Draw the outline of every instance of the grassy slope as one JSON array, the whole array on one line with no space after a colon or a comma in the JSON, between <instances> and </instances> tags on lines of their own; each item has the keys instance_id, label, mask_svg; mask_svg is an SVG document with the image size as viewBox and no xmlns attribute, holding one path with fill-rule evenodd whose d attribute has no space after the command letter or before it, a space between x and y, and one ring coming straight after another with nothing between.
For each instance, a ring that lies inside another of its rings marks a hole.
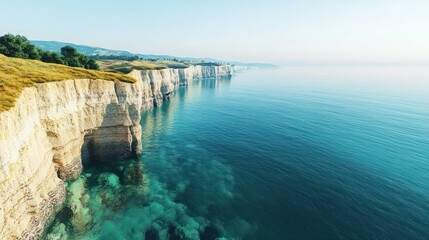
<instances>
[{"instance_id":1,"label":"grassy slope","mask_svg":"<svg viewBox=\"0 0 429 240\"><path fill-rule=\"evenodd\" d=\"M44 63L40 61L6 57L6 56L0 54L0 112L8 110L14 106L16 100L24 88L33 86L36 83L41 83L73 79L100 79L112 81L114 80L118 80L131 83L137 80L124 74L110 73L71 67L55 64Z\"/></svg>"},{"instance_id":2,"label":"grassy slope","mask_svg":"<svg viewBox=\"0 0 429 240\"><path fill-rule=\"evenodd\" d=\"M97 62L100 66L103 71L123 73L128 73L134 70L152 70L157 69L155 70L170 68L185 68L190 66L190 64L176 61L166 60L149 61L145 60L126 61L124 60L98 60Z\"/></svg>"}]
</instances>

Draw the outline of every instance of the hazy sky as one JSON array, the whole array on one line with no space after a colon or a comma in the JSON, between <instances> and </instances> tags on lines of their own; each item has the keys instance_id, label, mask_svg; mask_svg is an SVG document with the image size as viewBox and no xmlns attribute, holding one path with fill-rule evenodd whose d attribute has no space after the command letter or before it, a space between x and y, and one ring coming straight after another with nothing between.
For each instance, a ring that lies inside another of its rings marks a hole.
<instances>
[{"instance_id":1,"label":"hazy sky","mask_svg":"<svg viewBox=\"0 0 429 240\"><path fill-rule=\"evenodd\" d=\"M9 33L25 35L30 39L62 41L141 53L199 57L211 57L228 60L237 60L251 62L268 62L282 64L429 64L429 0L266 0L218 0L214 1L192 0L139 0L118 1L108 0L27 0L0 0L1 11L0 18L0 34Z\"/></svg>"}]
</instances>

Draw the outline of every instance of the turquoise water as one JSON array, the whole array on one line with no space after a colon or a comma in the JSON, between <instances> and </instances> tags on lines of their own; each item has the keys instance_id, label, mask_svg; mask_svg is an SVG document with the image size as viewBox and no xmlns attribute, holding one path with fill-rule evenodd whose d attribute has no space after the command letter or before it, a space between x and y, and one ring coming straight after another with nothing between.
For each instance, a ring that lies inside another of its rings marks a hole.
<instances>
[{"instance_id":1,"label":"turquoise water","mask_svg":"<svg viewBox=\"0 0 429 240\"><path fill-rule=\"evenodd\" d=\"M84 176L69 185L69 207L60 212L44 238L51 239L62 235L74 239L429 239L429 92L429 68L328 68L297 68L246 71L230 79L206 79L178 89L171 101L142 115L143 139L143 154L141 159L123 162L114 166L86 166ZM81 209L82 215L72 216L76 209Z\"/></svg>"}]
</instances>

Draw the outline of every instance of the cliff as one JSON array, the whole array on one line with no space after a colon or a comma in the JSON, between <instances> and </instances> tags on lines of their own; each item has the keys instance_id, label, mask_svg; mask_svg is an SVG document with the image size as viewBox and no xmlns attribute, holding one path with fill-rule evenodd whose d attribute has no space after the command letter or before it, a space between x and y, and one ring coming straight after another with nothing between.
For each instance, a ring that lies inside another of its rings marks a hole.
<instances>
[{"instance_id":1,"label":"cliff","mask_svg":"<svg viewBox=\"0 0 429 240\"><path fill-rule=\"evenodd\" d=\"M197 65L182 69L174 69L152 70L136 70L132 71L129 75L137 79L141 82L147 85L151 86L151 90L155 106L160 105L164 99L168 98L169 94L179 85L185 85L189 83L194 79L209 78L216 78L221 77L230 76L234 70L232 66L227 65L219 66L203 66Z\"/></svg>"},{"instance_id":2,"label":"cliff","mask_svg":"<svg viewBox=\"0 0 429 240\"><path fill-rule=\"evenodd\" d=\"M195 79L230 76L232 71L231 66L192 66L184 69L173 69L134 71L129 74L139 80L135 83L84 79L62 81L38 84L24 89L13 108L0 113L0 239L37 239L43 231L45 223L62 204L65 194L65 180L76 178L81 173L83 161L106 161L130 157L141 153L141 133L140 116L141 112L159 105L180 85L184 85Z\"/></svg>"}]
</instances>

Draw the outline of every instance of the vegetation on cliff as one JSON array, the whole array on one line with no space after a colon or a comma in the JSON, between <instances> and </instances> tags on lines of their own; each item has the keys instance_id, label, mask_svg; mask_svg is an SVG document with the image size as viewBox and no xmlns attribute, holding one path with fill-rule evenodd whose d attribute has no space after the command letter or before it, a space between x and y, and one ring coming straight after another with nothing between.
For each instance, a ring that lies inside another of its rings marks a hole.
<instances>
[{"instance_id":1,"label":"vegetation on cliff","mask_svg":"<svg viewBox=\"0 0 429 240\"><path fill-rule=\"evenodd\" d=\"M161 60L153 59L144 59L126 58L126 56L107 56L105 57L97 58L97 62L101 70L109 72L125 73L126 74L130 73L133 70L158 70L170 68L177 69L186 68L192 66L220 66L223 64L211 62L195 62L181 61L176 59L170 60L165 59ZM127 59L120 59L125 58Z\"/></svg>"},{"instance_id":2,"label":"vegetation on cliff","mask_svg":"<svg viewBox=\"0 0 429 240\"><path fill-rule=\"evenodd\" d=\"M116 60L133 61L141 59L136 55L132 56L122 55L102 55L96 54L98 55L90 55L89 58L97 60Z\"/></svg>"},{"instance_id":3,"label":"vegetation on cliff","mask_svg":"<svg viewBox=\"0 0 429 240\"><path fill-rule=\"evenodd\" d=\"M132 61L120 60L100 60L97 61L99 65L101 70L109 72L125 73L129 73L133 70L157 70L169 68L187 68L192 64L184 62L171 60L136 60Z\"/></svg>"},{"instance_id":4,"label":"vegetation on cliff","mask_svg":"<svg viewBox=\"0 0 429 240\"><path fill-rule=\"evenodd\" d=\"M78 53L76 49L70 46L64 46L61 50L61 55L55 52L45 51L35 47L28 39L23 36L17 35L7 34L0 37L0 53L10 57L14 57L19 58L40 60L44 62L51 63L62 64L74 67L82 67L82 68L98 70L99 66L94 59L91 59L84 55L80 53Z\"/></svg>"},{"instance_id":5,"label":"vegetation on cliff","mask_svg":"<svg viewBox=\"0 0 429 240\"><path fill-rule=\"evenodd\" d=\"M0 112L8 110L13 107L17 98L25 87L30 87L37 83L41 83L73 79L100 79L112 81L117 80L132 83L136 81L136 79L123 74L103 72L72 67L56 64L46 63L36 60L14 58L5 56L0 53Z\"/></svg>"},{"instance_id":6,"label":"vegetation on cliff","mask_svg":"<svg viewBox=\"0 0 429 240\"><path fill-rule=\"evenodd\" d=\"M63 63L66 65L74 67L80 67L88 69L99 70L99 66L94 59L91 59L84 55L80 53L78 53L76 49L70 46L66 46L62 48L61 49L61 53L63 57Z\"/></svg>"}]
</instances>

